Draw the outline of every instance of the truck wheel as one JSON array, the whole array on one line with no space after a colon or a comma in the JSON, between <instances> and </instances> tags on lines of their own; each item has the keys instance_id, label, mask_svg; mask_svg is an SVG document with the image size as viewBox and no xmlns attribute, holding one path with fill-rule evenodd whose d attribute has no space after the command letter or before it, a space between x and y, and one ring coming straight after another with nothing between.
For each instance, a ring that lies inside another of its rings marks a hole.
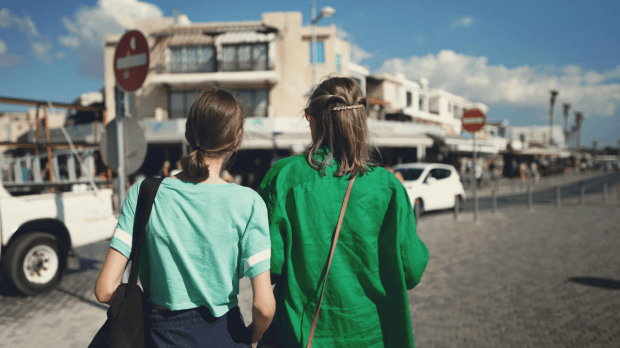
<instances>
[{"instance_id":1,"label":"truck wheel","mask_svg":"<svg viewBox=\"0 0 620 348\"><path fill-rule=\"evenodd\" d=\"M10 244L6 256L3 261L3 266L4 272L19 292L25 295L32 296L46 291L54 287L61 278L66 265L66 258L60 251L58 246L56 237L48 233L32 232L20 236Z\"/></svg>"}]
</instances>

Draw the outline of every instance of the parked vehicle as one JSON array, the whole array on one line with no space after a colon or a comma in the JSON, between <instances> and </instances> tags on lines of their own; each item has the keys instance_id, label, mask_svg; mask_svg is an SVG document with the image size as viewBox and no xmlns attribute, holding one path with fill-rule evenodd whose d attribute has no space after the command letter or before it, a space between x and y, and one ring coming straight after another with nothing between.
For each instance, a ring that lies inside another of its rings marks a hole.
<instances>
[{"instance_id":1,"label":"parked vehicle","mask_svg":"<svg viewBox=\"0 0 620 348\"><path fill-rule=\"evenodd\" d=\"M34 295L48 290L56 285L61 279L69 262L75 267L79 267L79 261L73 250L78 247L111 238L117 222L113 209L113 194L110 188L98 189L92 186L89 190L86 183L73 180L75 173L70 173L68 179L53 173L57 184L64 184L77 188L80 192L45 193L14 196L5 188L4 182L0 180L0 268L4 278L9 280L18 291L26 295ZM5 166L10 166L11 173L15 172L12 183L5 175L6 184L14 189L50 185L42 180L37 156L21 159L3 160ZM34 175L20 175L34 170ZM55 158L54 163L59 163Z\"/></svg>"},{"instance_id":2,"label":"parked vehicle","mask_svg":"<svg viewBox=\"0 0 620 348\"><path fill-rule=\"evenodd\" d=\"M404 185L409 195L413 207L419 209L420 214L426 211L454 208L457 200L458 199L461 204L466 198L465 192L458 173L454 167L449 165L430 163L412 163L393 166L394 170L400 172L403 176L404 180Z\"/></svg>"}]
</instances>

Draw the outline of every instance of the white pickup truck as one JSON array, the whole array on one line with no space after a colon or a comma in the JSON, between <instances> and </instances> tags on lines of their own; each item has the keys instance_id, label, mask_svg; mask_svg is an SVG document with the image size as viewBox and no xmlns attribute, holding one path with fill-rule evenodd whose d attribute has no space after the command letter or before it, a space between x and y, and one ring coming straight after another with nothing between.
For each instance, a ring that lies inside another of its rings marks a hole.
<instances>
[{"instance_id":1,"label":"white pickup truck","mask_svg":"<svg viewBox=\"0 0 620 348\"><path fill-rule=\"evenodd\" d=\"M111 238L117 222L112 206L112 190L108 189L90 190L79 192L48 193L19 196L12 196L0 182L0 268L7 279L24 295L33 295L48 290L60 281L69 262L74 264L78 261L73 249L77 247Z\"/></svg>"}]
</instances>

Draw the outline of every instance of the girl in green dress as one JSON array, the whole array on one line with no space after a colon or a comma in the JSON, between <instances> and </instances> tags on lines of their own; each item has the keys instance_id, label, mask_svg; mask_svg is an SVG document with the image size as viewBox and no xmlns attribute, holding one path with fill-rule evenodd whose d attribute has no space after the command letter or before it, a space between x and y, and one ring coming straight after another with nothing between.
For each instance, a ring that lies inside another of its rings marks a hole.
<instances>
[{"instance_id":1,"label":"girl in green dress","mask_svg":"<svg viewBox=\"0 0 620 348\"><path fill-rule=\"evenodd\" d=\"M413 211L410 200L404 187L392 173L371 163L369 152L366 103L359 85L351 78L335 77L322 82L311 95L304 113L311 128L312 142L305 153L278 161L268 172L259 189L268 209L272 249L271 272L276 302L276 315L264 339L268 344L291 348L306 345L321 289L333 235L349 179L356 176L329 274L313 343L314 347L414 347L407 292L419 283L428 260L428 250L417 236Z\"/></svg>"}]
</instances>

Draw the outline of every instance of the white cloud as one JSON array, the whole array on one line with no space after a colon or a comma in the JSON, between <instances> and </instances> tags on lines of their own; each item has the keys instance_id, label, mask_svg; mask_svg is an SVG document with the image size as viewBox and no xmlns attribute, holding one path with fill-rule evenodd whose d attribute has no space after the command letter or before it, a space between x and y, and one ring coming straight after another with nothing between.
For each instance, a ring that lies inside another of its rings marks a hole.
<instances>
[{"instance_id":1,"label":"white cloud","mask_svg":"<svg viewBox=\"0 0 620 348\"><path fill-rule=\"evenodd\" d=\"M470 16L464 16L460 18L453 21L450 27L450 29L459 28L466 28L470 27L473 23L473 18Z\"/></svg>"},{"instance_id":2,"label":"white cloud","mask_svg":"<svg viewBox=\"0 0 620 348\"><path fill-rule=\"evenodd\" d=\"M52 46L47 38L41 36L36 26L36 25L28 15L22 17L12 14L8 8L0 9L0 28L12 30L16 30L24 34L31 48L31 52L39 62L50 63L51 59L47 53L49 52ZM11 62L15 62L20 60L11 59Z\"/></svg>"},{"instance_id":3,"label":"white cloud","mask_svg":"<svg viewBox=\"0 0 620 348\"><path fill-rule=\"evenodd\" d=\"M362 62L364 60L369 59L373 57L373 54L371 54L355 44L350 44L351 55L351 59L352 63L358 64Z\"/></svg>"},{"instance_id":4,"label":"white cloud","mask_svg":"<svg viewBox=\"0 0 620 348\"><path fill-rule=\"evenodd\" d=\"M3 67L7 67L16 64L21 60L19 56L13 54L7 53L7 47L4 41L0 40L0 68Z\"/></svg>"},{"instance_id":5,"label":"white cloud","mask_svg":"<svg viewBox=\"0 0 620 348\"><path fill-rule=\"evenodd\" d=\"M59 60L61 60L67 57L67 53L63 51L61 51L56 53L56 58Z\"/></svg>"},{"instance_id":6,"label":"white cloud","mask_svg":"<svg viewBox=\"0 0 620 348\"><path fill-rule=\"evenodd\" d=\"M47 43L39 42L34 42L31 46L31 48L32 52L36 59L40 61L45 63L50 64L52 60L49 54L47 54L51 51L52 47L51 44Z\"/></svg>"},{"instance_id":7,"label":"white cloud","mask_svg":"<svg viewBox=\"0 0 620 348\"><path fill-rule=\"evenodd\" d=\"M58 37L58 41L61 45L72 48L77 48L80 44L80 40L78 37L70 36L61 36L63 37Z\"/></svg>"},{"instance_id":8,"label":"white cloud","mask_svg":"<svg viewBox=\"0 0 620 348\"><path fill-rule=\"evenodd\" d=\"M67 31L67 35L59 36L57 40L60 44L73 50L78 54L80 61L79 69L81 74L101 79L103 78L103 54L104 36L106 32L114 34L122 33L126 29L132 29L135 25L135 20L147 18L161 18L164 14L156 5L136 0L99 0L96 7L83 7L72 16L63 18L62 22Z\"/></svg>"},{"instance_id":9,"label":"white cloud","mask_svg":"<svg viewBox=\"0 0 620 348\"><path fill-rule=\"evenodd\" d=\"M350 34L339 27L337 27L336 34L337 37L350 43L350 47L351 55L351 62L356 64L360 64L364 60L372 58L374 55L368 52L356 44L354 42L354 38L352 34Z\"/></svg>"},{"instance_id":10,"label":"white cloud","mask_svg":"<svg viewBox=\"0 0 620 348\"><path fill-rule=\"evenodd\" d=\"M18 16L12 14L8 8L0 9L0 28L9 29L15 29L24 33L32 37L38 37L39 35L38 31L35 24L29 16L26 16L22 18Z\"/></svg>"},{"instance_id":11,"label":"white cloud","mask_svg":"<svg viewBox=\"0 0 620 348\"><path fill-rule=\"evenodd\" d=\"M417 80L421 77L426 77L431 81L430 88L441 88L473 101L486 103L491 106L536 107L548 108L549 102L549 90L554 89L560 92L557 103L570 103L574 110L579 110L589 115L613 115L620 102L620 83L609 82L620 70L620 65L615 70L602 74L595 71L583 71L579 66L571 65L553 69L545 68L546 71L555 71L555 73L541 73L537 67L523 66L508 69L502 65L488 65L487 57L474 57L456 53L450 50L442 50L437 55L413 56L407 59L396 58L386 60L377 72L401 73L411 80Z\"/></svg>"}]
</instances>

